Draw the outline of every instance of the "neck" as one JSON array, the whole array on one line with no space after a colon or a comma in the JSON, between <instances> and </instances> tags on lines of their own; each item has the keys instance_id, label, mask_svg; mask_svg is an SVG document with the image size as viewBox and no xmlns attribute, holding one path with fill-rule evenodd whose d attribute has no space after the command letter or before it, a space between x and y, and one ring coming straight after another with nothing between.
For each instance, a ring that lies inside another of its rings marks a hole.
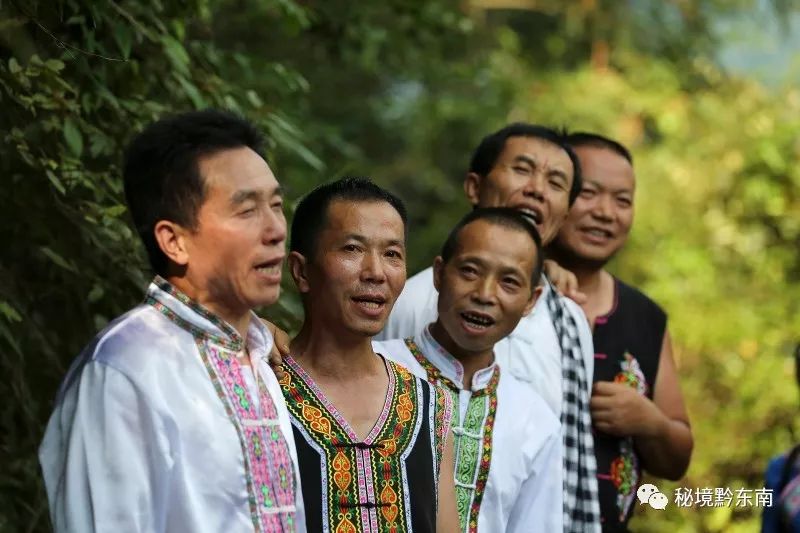
<instances>
[{"instance_id":1,"label":"neck","mask_svg":"<svg viewBox=\"0 0 800 533\"><path fill-rule=\"evenodd\" d=\"M370 336L344 333L340 328L314 327L311 320L307 318L298 334L290 343L290 349L292 356L313 378L326 377L347 381L359 379L376 371L383 371L383 365L372 349Z\"/></svg>"},{"instance_id":2,"label":"neck","mask_svg":"<svg viewBox=\"0 0 800 533\"><path fill-rule=\"evenodd\" d=\"M473 375L478 371L491 365L494 359L493 346L485 350L475 351L466 350L455 343L452 338L438 319L433 325L430 330L432 336L446 351L460 362L463 367L464 373L463 381L462 385L466 388L471 388Z\"/></svg>"},{"instance_id":3,"label":"neck","mask_svg":"<svg viewBox=\"0 0 800 533\"><path fill-rule=\"evenodd\" d=\"M252 315L250 309L240 310L235 310L214 298L208 289L199 289L191 283L184 277L168 277L167 280L175 287L195 302L201 305L207 309L213 314L233 327L243 339L247 339L247 333Z\"/></svg>"},{"instance_id":4,"label":"neck","mask_svg":"<svg viewBox=\"0 0 800 533\"><path fill-rule=\"evenodd\" d=\"M614 286L613 277L604 268L605 262L581 260L568 253L561 253L558 248L554 247L551 256L560 266L572 272L577 278L580 291L585 294L587 299L581 306L593 327L595 318L611 311L614 300Z\"/></svg>"}]
</instances>

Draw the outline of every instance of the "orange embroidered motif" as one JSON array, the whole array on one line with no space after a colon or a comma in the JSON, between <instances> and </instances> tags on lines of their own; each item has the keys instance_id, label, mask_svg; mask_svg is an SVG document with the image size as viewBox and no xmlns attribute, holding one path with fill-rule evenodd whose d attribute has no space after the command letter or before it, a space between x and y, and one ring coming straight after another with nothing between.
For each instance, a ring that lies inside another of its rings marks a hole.
<instances>
[{"instance_id":1,"label":"orange embroidered motif","mask_svg":"<svg viewBox=\"0 0 800 533\"><path fill-rule=\"evenodd\" d=\"M405 392L399 395L396 410L399 420L402 423L408 422L411 419L414 407L414 405L411 400L408 392Z\"/></svg>"},{"instance_id":2,"label":"orange embroidered motif","mask_svg":"<svg viewBox=\"0 0 800 533\"><path fill-rule=\"evenodd\" d=\"M391 438L380 441L381 446L377 448L379 453L382 457L387 458L395 454L397 450L397 443L394 438Z\"/></svg>"},{"instance_id":3,"label":"orange embroidered motif","mask_svg":"<svg viewBox=\"0 0 800 533\"><path fill-rule=\"evenodd\" d=\"M337 526L336 525L335 533L357 533L357 530L353 523L348 518L349 515L339 514L338 516L341 520Z\"/></svg>"},{"instance_id":4,"label":"orange embroidered motif","mask_svg":"<svg viewBox=\"0 0 800 533\"><path fill-rule=\"evenodd\" d=\"M311 429L317 432L321 433L330 438L331 434L331 427L330 420L324 416L321 410L310 405L305 399L302 403L302 410L301 412L304 419L308 422Z\"/></svg>"},{"instance_id":5,"label":"orange embroidered motif","mask_svg":"<svg viewBox=\"0 0 800 533\"><path fill-rule=\"evenodd\" d=\"M346 492L352 480L352 476L349 471L351 467L351 463L342 450L339 450L333 460L332 465L334 470L333 479L340 491Z\"/></svg>"},{"instance_id":6,"label":"orange embroidered motif","mask_svg":"<svg viewBox=\"0 0 800 533\"><path fill-rule=\"evenodd\" d=\"M384 505L381 509L381 512L384 518L391 524L396 520L398 514L397 497L396 493L389 483L386 483L380 494L381 501ZM392 504L390 505L385 505L386 504Z\"/></svg>"}]
</instances>

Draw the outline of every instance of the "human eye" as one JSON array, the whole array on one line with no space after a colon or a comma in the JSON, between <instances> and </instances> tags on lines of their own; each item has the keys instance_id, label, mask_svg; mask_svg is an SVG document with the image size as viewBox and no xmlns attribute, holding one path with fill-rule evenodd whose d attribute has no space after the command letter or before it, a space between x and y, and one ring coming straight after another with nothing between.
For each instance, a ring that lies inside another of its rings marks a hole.
<instances>
[{"instance_id":1,"label":"human eye","mask_svg":"<svg viewBox=\"0 0 800 533\"><path fill-rule=\"evenodd\" d=\"M353 243L346 243L342 248L344 251L349 252L358 252L359 250L359 246Z\"/></svg>"},{"instance_id":2,"label":"human eye","mask_svg":"<svg viewBox=\"0 0 800 533\"><path fill-rule=\"evenodd\" d=\"M462 265L459 267L459 271L464 278L471 279L477 277L478 273L477 269L471 265Z\"/></svg>"},{"instance_id":3,"label":"human eye","mask_svg":"<svg viewBox=\"0 0 800 533\"><path fill-rule=\"evenodd\" d=\"M239 209L239 213L238 211L239 216L247 217L253 215L257 212L257 207L253 204L248 204Z\"/></svg>"},{"instance_id":4,"label":"human eye","mask_svg":"<svg viewBox=\"0 0 800 533\"><path fill-rule=\"evenodd\" d=\"M596 191L592 189L588 188L582 188L580 192L580 197L586 199L590 199L592 198L596 195Z\"/></svg>"},{"instance_id":5,"label":"human eye","mask_svg":"<svg viewBox=\"0 0 800 533\"><path fill-rule=\"evenodd\" d=\"M388 249L385 255L388 257L395 259L402 259L403 257L402 253L398 250L394 249L390 249L389 251Z\"/></svg>"},{"instance_id":6,"label":"human eye","mask_svg":"<svg viewBox=\"0 0 800 533\"><path fill-rule=\"evenodd\" d=\"M617 197L617 202L620 206L625 207L631 207L632 205L632 199L627 197Z\"/></svg>"},{"instance_id":7,"label":"human eye","mask_svg":"<svg viewBox=\"0 0 800 533\"><path fill-rule=\"evenodd\" d=\"M277 197L271 202L270 207L275 211L282 211L283 209L283 200L281 197Z\"/></svg>"},{"instance_id":8,"label":"human eye","mask_svg":"<svg viewBox=\"0 0 800 533\"><path fill-rule=\"evenodd\" d=\"M512 166L512 168L515 173L522 175L529 175L532 173L532 169L530 165L524 164L516 164Z\"/></svg>"}]
</instances>

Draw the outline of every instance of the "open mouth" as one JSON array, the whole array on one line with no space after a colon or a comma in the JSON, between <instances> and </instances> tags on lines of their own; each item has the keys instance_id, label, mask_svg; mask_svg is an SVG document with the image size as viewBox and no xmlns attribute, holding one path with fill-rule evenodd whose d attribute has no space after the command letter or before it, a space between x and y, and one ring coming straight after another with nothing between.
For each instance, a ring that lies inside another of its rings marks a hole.
<instances>
[{"instance_id":1,"label":"open mouth","mask_svg":"<svg viewBox=\"0 0 800 533\"><path fill-rule=\"evenodd\" d=\"M472 311L466 311L459 314L464 321L471 329L480 330L484 330L494 325L495 321L492 317L486 314Z\"/></svg>"},{"instance_id":2,"label":"open mouth","mask_svg":"<svg viewBox=\"0 0 800 533\"><path fill-rule=\"evenodd\" d=\"M587 228L582 228L582 232L594 238L599 239L610 239L613 237L613 233L606 229L598 227L585 227Z\"/></svg>"},{"instance_id":3,"label":"open mouth","mask_svg":"<svg viewBox=\"0 0 800 533\"><path fill-rule=\"evenodd\" d=\"M382 310L386 303L386 298L380 295L359 295L351 298L358 306L367 311L378 311Z\"/></svg>"},{"instance_id":4,"label":"open mouth","mask_svg":"<svg viewBox=\"0 0 800 533\"><path fill-rule=\"evenodd\" d=\"M541 224L543 220L543 213L538 209L530 207L524 206L517 206L516 209L522 214L534 222L534 224Z\"/></svg>"},{"instance_id":5,"label":"open mouth","mask_svg":"<svg viewBox=\"0 0 800 533\"><path fill-rule=\"evenodd\" d=\"M271 277L280 276L281 274L283 262L283 255L276 258L262 263L260 263L255 265L256 272L265 276Z\"/></svg>"}]
</instances>

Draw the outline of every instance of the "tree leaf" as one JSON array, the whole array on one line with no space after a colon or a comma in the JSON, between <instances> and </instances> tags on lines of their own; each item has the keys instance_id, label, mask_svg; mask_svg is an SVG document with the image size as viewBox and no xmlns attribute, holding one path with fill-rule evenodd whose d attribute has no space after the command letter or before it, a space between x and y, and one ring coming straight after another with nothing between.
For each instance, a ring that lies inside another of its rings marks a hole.
<instances>
[{"instance_id":1,"label":"tree leaf","mask_svg":"<svg viewBox=\"0 0 800 533\"><path fill-rule=\"evenodd\" d=\"M54 263L60 267L71 272L76 272L76 268L72 265L60 255L47 246L43 246L39 248L41 252Z\"/></svg>"},{"instance_id":2,"label":"tree leaf","mask_svg":"<svg viewBox=\"0 0 800 533\"><path fill-rule=\"evenodd\" d=\"M9 321L14 322L18 322L22 321L22 318L16 309L7 302L3 300L0 300L0 314L6 317Z\"/></svg>"},{"instance_id":3,"label":"tree leaf","mask_svg":"<svg viewBox=\"0 0 800 533\"><path fill-rule=\"evenodd\" d=\"M73 154L77 157L81 156L83 149L83 138L74 121L67 117L64 122L63 130L63 134L68 147Z\"/></svg>"}]
</instances>

